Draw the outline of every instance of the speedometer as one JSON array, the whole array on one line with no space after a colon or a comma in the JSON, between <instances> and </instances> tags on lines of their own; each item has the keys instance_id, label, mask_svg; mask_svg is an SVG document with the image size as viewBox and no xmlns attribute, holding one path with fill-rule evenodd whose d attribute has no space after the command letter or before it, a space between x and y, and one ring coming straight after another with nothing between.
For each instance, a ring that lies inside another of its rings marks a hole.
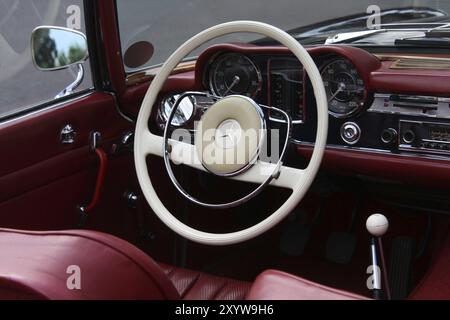
<instances>
[{"instance_id":1,"label":"speedometer","mask_svg":"<svg viewBox=\"0 0 450 320\"><path fill-rule=\"evenodd\" d=\"M242 95L254 98L261 88L262 82L262 77L260 72L253 62L247 56L236 53L227 53L218 57L213 63L210 70L210 89L213 94L221 97L231 95Z\"/></svg>"},{"instance_id":2,"label":"speedometer","mask_svg":"<svg viewBox=\"0 0 450 320\"><path fill-rule=\"evenodd\" d=\"M328 99L329 105L329 112L334 116L340 118L348 117L358 112L364 107L365 101L365 84L354 65L349 61L345 59L336 59L326 64L322 71L322 76Z\"/></svg>"}]
</instances>

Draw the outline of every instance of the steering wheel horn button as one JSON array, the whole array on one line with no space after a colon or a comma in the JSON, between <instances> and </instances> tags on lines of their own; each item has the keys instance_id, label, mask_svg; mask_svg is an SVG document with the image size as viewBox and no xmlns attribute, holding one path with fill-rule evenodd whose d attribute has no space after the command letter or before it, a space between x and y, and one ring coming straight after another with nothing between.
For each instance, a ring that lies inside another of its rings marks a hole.
<instances>
[{"instance_id":1,"label":"steering wheel horn button","mask_svg":"<svg viewBox=\"0 0 450 320\"><path fill-rule=\"evenodd\" d=\"M224 149L230 149L235 148L238 144L241 138L242 134L242 129L238 121L232 119L228 119L221 123L217 129L216 128L215 142L218 147Z\"/></svg>"},{"instance_id":2,"label":"steering wheel horn button","mask_svg":"<svg viewBox=\"0 0 450 320\"><path fill-rule=\"evenodd\" d=\"M264 139L265 131L266 126L263 113L259 106L250 98L243 96L233 95L219 100L205 113L197 127L195 139L195 143L198 155L201 160L203 167L208 171L218 176L228 177L239 174L250 168L258 156Z\"/></svg>"}]
</instances>

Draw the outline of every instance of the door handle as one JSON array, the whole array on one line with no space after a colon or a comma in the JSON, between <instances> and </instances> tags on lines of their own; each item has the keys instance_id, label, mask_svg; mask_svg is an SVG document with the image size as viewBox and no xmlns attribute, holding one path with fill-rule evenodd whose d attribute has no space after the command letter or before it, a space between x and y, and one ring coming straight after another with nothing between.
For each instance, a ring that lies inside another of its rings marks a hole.
<instances>
[{"instance_id":1,"label":"door handle","mask_svg":"<svg viewBox=\"0 0 450 320\"><path fill-rule=\"evenodd\" d=\"M83 206L78 206L78 211L80 215L80 220L79 227L84 227L86 223L89 216L92 212L97 206L100 201L103 191L104 187L104 183L106 176L108 164L108 158L107 154L101 147L101 134L98 132L94 132L91 136L91 148L98 158L99 164L94 193L90 201L87 205Z\"/></svg>"}]
</instances>

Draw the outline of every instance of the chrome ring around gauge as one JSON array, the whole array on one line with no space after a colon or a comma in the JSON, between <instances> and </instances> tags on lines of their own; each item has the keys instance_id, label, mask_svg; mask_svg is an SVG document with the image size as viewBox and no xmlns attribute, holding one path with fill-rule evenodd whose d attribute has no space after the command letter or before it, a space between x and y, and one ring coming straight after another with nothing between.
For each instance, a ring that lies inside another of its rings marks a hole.
<instances>
[{"instance_id":1,"label":"chrome ring around gauge","mask_svg":"<svg viewBox=\"0 0 450 320\"><path fill-rule=\"evenodd\" d=\"M164 124L168 121L171 111L176 104L177 106L175 113L171 122L171 125L175 127L179 127L183 126L189 122L193 117L195 113L195 108L197 104L196 98L193 95L189 96L177 94L164 98L162 101L158 113L160 118Z\"/></svg>"},{"instance_id":2,"label":"chrome ring around gauge","mask_svg":"<svg viewBox=\"0 0 450 320\"><path fill-rule=\"evenodd\" d=\"M364 107L365 103L366 90L364 82L355 66L348 60L341 58L336 58L327 63L323 68L321 73L326 91L329 104L329 113L337 118L345 118L353 115L360 111Z\"/></svg>"},{"instance_id":3,"label":"chrome ring around gauge","mask_svg":"<svg viewBox=\"0 0 450 320\"><path fill-rule=\"evenodd\" d=\"M260 71L256 66L251 59L244 55L239 53L225 53L218 56L212 63L209 74L209 86L211 91L214 95L222 97L230 95L241 95L254 98L261 89L262 85L262 76Z\"/></svg>"}]
</instances>

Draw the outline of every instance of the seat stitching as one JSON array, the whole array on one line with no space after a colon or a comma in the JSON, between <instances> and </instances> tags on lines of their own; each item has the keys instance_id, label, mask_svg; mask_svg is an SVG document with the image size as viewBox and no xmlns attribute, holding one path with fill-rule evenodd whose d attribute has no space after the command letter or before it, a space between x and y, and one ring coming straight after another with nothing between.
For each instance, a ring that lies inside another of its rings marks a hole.
<instances>
[{"instance_id":1,"label":"seat stitching","mask_svg":"<svg viewBox=\"0 0 450 320\"><path fill-rule=\"evenodd\" d=\"M184 291L184 294L180 293L180 294L182 297L183 298L191 291L199 279L201 275L199 272L195 277L193 281L192 281L190 285L188 285Z\"/></svg>"},{"instance_id":2,"label":"seat stitching","mask_svg":"<svg viewBox=\"0 0 450 320\"><path fill-rule=\"evenodd\" d=\"M218 297L222 290L224 290L224 288L228 286L229 282L228 280L225 280L224 283L216 292L210 299L210 300L214 300Z\"/></svg>"}]
</instances>

